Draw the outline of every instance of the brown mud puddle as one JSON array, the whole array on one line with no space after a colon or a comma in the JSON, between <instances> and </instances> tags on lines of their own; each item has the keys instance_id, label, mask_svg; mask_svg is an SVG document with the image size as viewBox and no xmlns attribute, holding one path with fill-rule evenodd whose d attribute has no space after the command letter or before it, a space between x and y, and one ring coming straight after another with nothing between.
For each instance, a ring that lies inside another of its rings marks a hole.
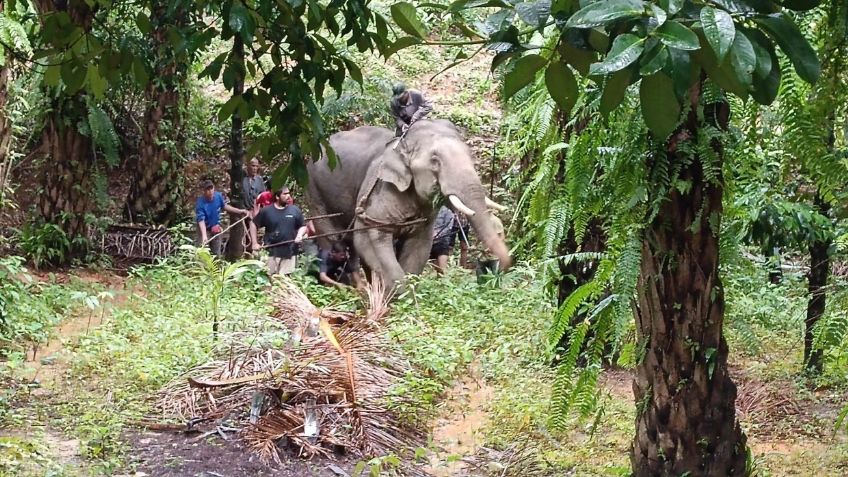
<instances>
[{"instance_id":1,"label":"brown mud puddle","mask_svg":"<svg viewBox=\"0 0 848 477\"><path fill-rule=\"evenodd\" d=\"M494 390L482 379L478 361L471 365L469 375L456 384L449 392L445 401L446 406L442 414L437 420L433 428L433 445L439 450L430 458L430 464L426 471L436 477L445 477L462 475L467 466L461 459L475 454L484 442L483 429L489 422L487 407L494 397Z\"/></svg>"}]
</instances>

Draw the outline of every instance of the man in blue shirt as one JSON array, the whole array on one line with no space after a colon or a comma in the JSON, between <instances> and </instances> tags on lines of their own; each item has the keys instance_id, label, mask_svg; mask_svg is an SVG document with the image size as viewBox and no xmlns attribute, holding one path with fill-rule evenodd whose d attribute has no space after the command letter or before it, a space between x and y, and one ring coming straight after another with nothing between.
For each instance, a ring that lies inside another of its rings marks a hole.
<instances>
[{"instance_id":1,"label":"man in blue shirt","mask_svg":"<svg viewBox=\"0 0 848 477\"><path fill-rule=\"evenodd\" d=\"M220 214L222 210L235 214L242 215L247 215L248 211L243 209L239 209L227 204L222 194L215 191L215 186L211 180L204 180L201 184L202 194L198 197L195 207L196 220L198 229L198 246L204 246L208 244L213 255L220 256L221 254L222 235L223 230L221 226Z\"/></svg>"}]
</instances>

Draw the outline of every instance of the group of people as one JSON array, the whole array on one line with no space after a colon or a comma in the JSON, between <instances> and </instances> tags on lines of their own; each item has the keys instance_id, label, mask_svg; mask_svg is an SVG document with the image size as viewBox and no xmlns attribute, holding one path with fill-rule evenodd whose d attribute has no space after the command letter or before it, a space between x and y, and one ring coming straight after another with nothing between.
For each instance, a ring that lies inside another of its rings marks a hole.
<instances>
[{"instance_id":1,"label":"group of people","mask_svg":"<svg viewBox=\"0 0 848 477\"><path fill-rule=\"evenodd\" d=\"M359 264L354 262L345 242L333 242L329 249L321 250L314 246L302 246L315 229L306 220L301 210L294 202L290 189L285 186L273 192L268 190L267 181L262 175L259 160L254 158L249 163L242 183L243 201L240 208L229 204L221 192L217 192L211 179L201 182L201 195L197 198L195 209L198 245L208 245L214 255L221 255L223 232L220 215L222 211L241 216L248 230L248 251L255 252L264 248L268 253L267 265L269 274L291 274L296 268L296 257L303 251L317 263L313 273L322 284L339 287L360 286L362 282L359 272ZM439 211L434 228L430 257L438 273L444 273L451 251L460 237L460 266L467 266L468 240L468 223L444 205ZM396 121L396 136L402 137L413 123L423 118L432 111L432 104L421 92L399 84L394 87L389 106ZM478 276L484 271L496 271L496 262L483 257L478 264ZM503 226L496 216L492 215L499 233L503 235ZM259 246L258 229L264 229L263 245Z\"/></svg>"},{"instance_id":2,"label":"group of people","mask_svg":"<svg viewBox=\"0 0 848 477\"><path fill-rule=\"evenodd\" d=\"M247 248L251 253L264 249L268 252L267 265L269 275L290 274L296 269L296 258L304 248L308 251L314 249L302 246L310 230L301 210L294 202L290 188L285 186L273 192L267 190L266 179L261 175L259 160L252 159L247 168L247 173L243 181L243 201L240 208L229 204L223 194L215 190L215 184L210 180L204 180L201 184L201 193L195 204L198 245L207 245L215 256L222 254L222 240L225 230L221 225L221 211L241 216L248 231L249 242ZM315 275L321 283L334 286L358 286L362 283L357 268L350 262L347 247L343 242L336 242L327 250L314 251L318 264ZM258 241L258 229L264 229L263 245Z\"/></svg>"}]
</instances>

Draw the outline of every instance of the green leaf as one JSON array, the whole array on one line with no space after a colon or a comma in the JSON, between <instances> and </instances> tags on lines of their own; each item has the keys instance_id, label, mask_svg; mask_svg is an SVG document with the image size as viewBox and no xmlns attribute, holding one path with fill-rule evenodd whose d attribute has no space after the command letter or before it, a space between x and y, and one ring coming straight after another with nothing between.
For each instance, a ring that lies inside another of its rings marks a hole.
<instances>
[{"instance_id":1,"label":"green leaf","mask_svg":"<svg viewBox=\"0 0 848 477\"><path fill-rule=\"evenodd\" d=\"M790 60L799 76L810 84L816 82L821 72L821 65L813 49L793 21L784 15L765 16L754 19L777 43Z\"/></svg>"},{"instance_id":2,"label":"green leaf","mask_svg":"<svg viewBox=\"0 0 848 477\"><path fill-rule=\"evenodd\" d=\"M592 3L574 13L567 21L565 26L568 28L590 28L609 24L617 21L641 17L646 14L646 4L640 0L603 0L598 2Z\"/></svg>"},{"instance_id":3,"label":"green leaf","mask_svg":"<svg viewBox=\"0 0 848 477\"><path fill-rule=\"evenodd\" d=\"M655 17L657 22L656 27L662 26L666 21L668 15L666 11L659 7L655 5L651 4L650 7Z\"/></svg>"},{"instance_id":4,"label":"green leaf","mask_svg":"<svg viewBox=\"0 0 848 477\"><path fill-rule=\"evenodd\" d=\"M576 47L568 42L563 42L559 49L562 58L570 65L583 75L587 75L589 71L589 68L596 58L596 54L594 52Z\"/></svg>"},{"instance_id":5,"label":"green leaf","mask_svg":"<svg viewBox=\"0 0 848 477\"><path fill-rule=\"evenodd\" d=\"M751 93L752 98L758 103L764 105L770 105L776 99L780 85L781 79L781 70L778 60L774 51L769 52L771 67L767 74L763 75L760 68L755 69L753 76L753 87Z\"/></svg>"},{"instance_id":6,"label":"green leaf","mask_svg":"<svg viewBox=\"0 0 848 477\"><path fill-rule=\"evenodd\" d=\"M647 54L642 57L640 71L641 76L649 76L661 70L665 66L669 59L669 54L668 49L664 44L660 44L654 48Z\"/></svg>"},{"instance_id":7,"label":"green leaf","mask_svg":"<svg viewBox=\"0 0 848 477\"><path fill-rule=\"evenodd\" d=\"M606 74L618 71L628 66L638 59L642 52L644 47L645 39L632 34L624 34L616 37L609 52L602 62L591 64L589 72L590 75Z\"/></svg>"},{"instance_id":8,"label":"green leaf","mask_svg":"<svg viewBox=\"0 0 848 477\"><path fill-rule=\"evenodd\" d=\"M76 93L83 85L88 71L75 62L71 61L68 61L61 65L61 77L68 93Z\"/></svg>"},{"instance_id":9,"label":"green leaf","mask_svg":"<svg viewBox=\"0 0 848 477\"><path fill-rule=\"evenodd\" d=\"M721 64L729 51L735 36L735 26L729 13L722 10L707 7L701 8L700 18L706 38L715 53L718 63Z\"/></svg>"},{"instance_id":10,"label":"green leaf","mask_svg":"<svg viewBox=\"0 0 848 477\"><path fill-rule=\"evenodd\" d=\"M670 68L667 72L670 74L674 82L675 92L678 98L684 98L689 89L695 81L696 75L699 71L692 61L689 52L671 48L669 48Z\"/></svg>"},{"instance_id":11,"label":"green leaf","mask_svg":"<svg viewBox=\"0 0 848 477\"><path fill-rule=\"evenodd\" d=\"M391 6L390 10L392 17L397 25L406 33L420 39L426 38L426 30L422 22L418 17L414 6L407 2L400 2Z\"/></svg>"},{"instance_id":12,"label":"green leaf","mask_svg":"<svg viewBox=\"0 0 848 477\"><path fill-rule=\"evenodd\" d=\"M55 87L59 85L60 77L60 65L52 64L45 69L43 80L45 85L52 87Z\"/></svg>"},{"instance_id":13,"label":"green leaf","mask_svg":"<svg viewBox=\"0 0 848 477\"><path fill-rule=\"evenodd\" d=\"M99 69L99 65L91 64L88 67L86 77L86 81L88 88L94 95L98 99L102 99L106 90L108 87L108 81L100 75Z\"/></svg>"},{"instance_id":14,"label":"green leaf","mask_svg":"<svg viewBox=\"0 0 848 477\"><path fill-rule=\"evenodd\" d=\"M538 27L546 20L550 12L550 2L523 2L515 5L515 10L519 18L525 23L532 27Z\"/></svg>"},{"instance_id":15,"label":"green leaf","mask_svg":"<svg viewBox=\"0 0 848 477\"><path fill-rule=\"evenodd\" d=\"M709 77L723 89L743 99L747 99L748 95L748 89L740 83L732 69L729 60L720 65L713 51L711 48L704 47L698 50L690 52L691 58L704 69ZM707 42L706 38L701 38L702 44Z\"/></svg>"},{"instance_id":16,"label":"green leaf","mask_svg":"<svg viewBox=\"0 0 848 477\"><path fill-rule=\"evenodd\" d=\"M535 77L536 72L546 64L547 60L539 55L535 54L529 54L517 60L513 69L505 75L504 82L504 100L508 99L532 81Z\"/></svg>"},{"instance_id":17,"label":"green leaf","mask_svg":"<svg viewBox=\"0 0 848 477\"><path fill-rule=\"evenodd\" d=\"M142 88L146 86L149 80L149 76L145 64L139 57L135 57L132 62L132 71L137 85Z\"/></svg>"},{"instance_id":18,"label":"green leaf","mask_svg":"<svg viewBox=\"0 0 848 477\"><path fill-rule=\"evenodd\" d=\"M669 15L674 15L683 7L684 0L660 0L659 3L660 7L668 12Z\"/></svg>"},{"instance_id":19,"label":"green leaf","mask_svg":"<svg viewBox=\"0 0 848 477\"><path fill-rule=\"evenodd\" d=\"M633 74L631 69L627 68L619 71L609 76L604 86L600 101L600 111L605 117L620 105L626 95L626 92Z\"/></svg>"},{"instance_id":20,"label":"green leaf","mask_svg":"<svg viewBox=\"0 0 848 477\"><path fill-rule=\"evenodd\" d=\"M391 56L400 50L414 45L420 44L421 41L417 38L410 36L400 38L396 41L386 48L384 56L387 58Z\"/></svg>"},{"instance_id":21,"label":"green leaf","mask_svg":"<svg viewBox=\"0 0 848 477\"><path fill-rule=\"evenodd\" d=\"M228 25L234 32L241 33L247 23L247 17L249 14L245 6L242 2L233 2L230 11Z\"/></svg>"},{"instance_id":22,"label":"green leaf","mask_svg":"<svg viewBox=\"0 0 848 477\"><path fill-rule=\"evenodd\" d=\"M562 111L567 115L575 105L579 95L578 84L570 68L565 64L561 62L556 62L549 65L545 73L545 83L549 93Z\"/></svg>"},{"instance_id":23,"label":"green leaf","mask_svg":"<svg viewBox=\"0 0 848 477\"><path fill-rule=\"evenodd\" d=\"M145 35L152 33L152 27L149 18L143 12L139 12L136 16L135 21L138 27L140 32Z\"/></svg>"},{"instance_id":24,"label":"green leaf","mask_svg":"<svg viewBox=\"0 0 848 477\"><path fill-rule=\"evenodd\" d=\"M356 63L351 60L347 58L343 58L345 64L349 72L351 78L362 86L363 80L362 72Z\"/></svg>"},{"instance_id":25,"label":"green leaf","mask_svg":"<svg viewBox=\"0 0 848 477\"><path fill-rule=\"evenodd\" d=\"M681 108L677 100L672 79L661 73L642 78L640 86L640 99L642 114L647 126L657 137L663 139L673 132L679 123Z\"/></svg>"},{"instance_id":26,"label":"green leaf","mask_svg":"<svg viewBox=\"0 0 848 477\"><path fill-rule=\"evenodd\" d=\"M752 82L752 75L757 64L757 56L753 46L748 38L739 30L735 36L734 42L730 52L731 65L736 76L740 83L750 89Z\"/></svg>"},{"instance_id":27,"label":"green leaf","mask_svg":"<svg viewBox=\"0 0 848 477\"><path fill-rule=\"evenodd\" d=\"M697 36L693 31L681 24L675 21L668 21L655 30L654 34L660 41L669 46L682 50L696 50L700 48L700 44Z\"/></svg>"}]
</instances>

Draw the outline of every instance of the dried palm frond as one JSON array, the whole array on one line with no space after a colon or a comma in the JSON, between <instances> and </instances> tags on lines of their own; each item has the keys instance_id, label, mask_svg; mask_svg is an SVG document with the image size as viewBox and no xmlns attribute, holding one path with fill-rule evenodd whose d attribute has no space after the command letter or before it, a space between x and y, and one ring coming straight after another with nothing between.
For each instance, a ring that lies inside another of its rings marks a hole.
<instances>
[{"instance_id":1,"label":"dried palm frond","mask_svg":"<svg viewBox=\"0 0 848 477\"><path fill-rule=\"evenodd\" d=\"M345 448L355 455L364 457L385 455L416 447L422 437L420 433L400 425L385 407L387 394L394 383L410 369L409 363L393 353L378 323L388 311L384 287L378 284L368 289L369 307L364 316L316 308L295 285L285 279L280 281L280 294L274 298L275 319L299 338L278 349L268 345L269 340L251 339L246 335L234 336L229 345L219 347L220 358L200 366L163 388L157 407L167 416L178 416L187 420L227 420L230 426L240 426L242 439L264 459L280 460L280 448L295 447L300 457L330 456L339 448ZM307 414L318 423L316 435L307 435L305 423Z\"/></svg>"}]
</instances>

